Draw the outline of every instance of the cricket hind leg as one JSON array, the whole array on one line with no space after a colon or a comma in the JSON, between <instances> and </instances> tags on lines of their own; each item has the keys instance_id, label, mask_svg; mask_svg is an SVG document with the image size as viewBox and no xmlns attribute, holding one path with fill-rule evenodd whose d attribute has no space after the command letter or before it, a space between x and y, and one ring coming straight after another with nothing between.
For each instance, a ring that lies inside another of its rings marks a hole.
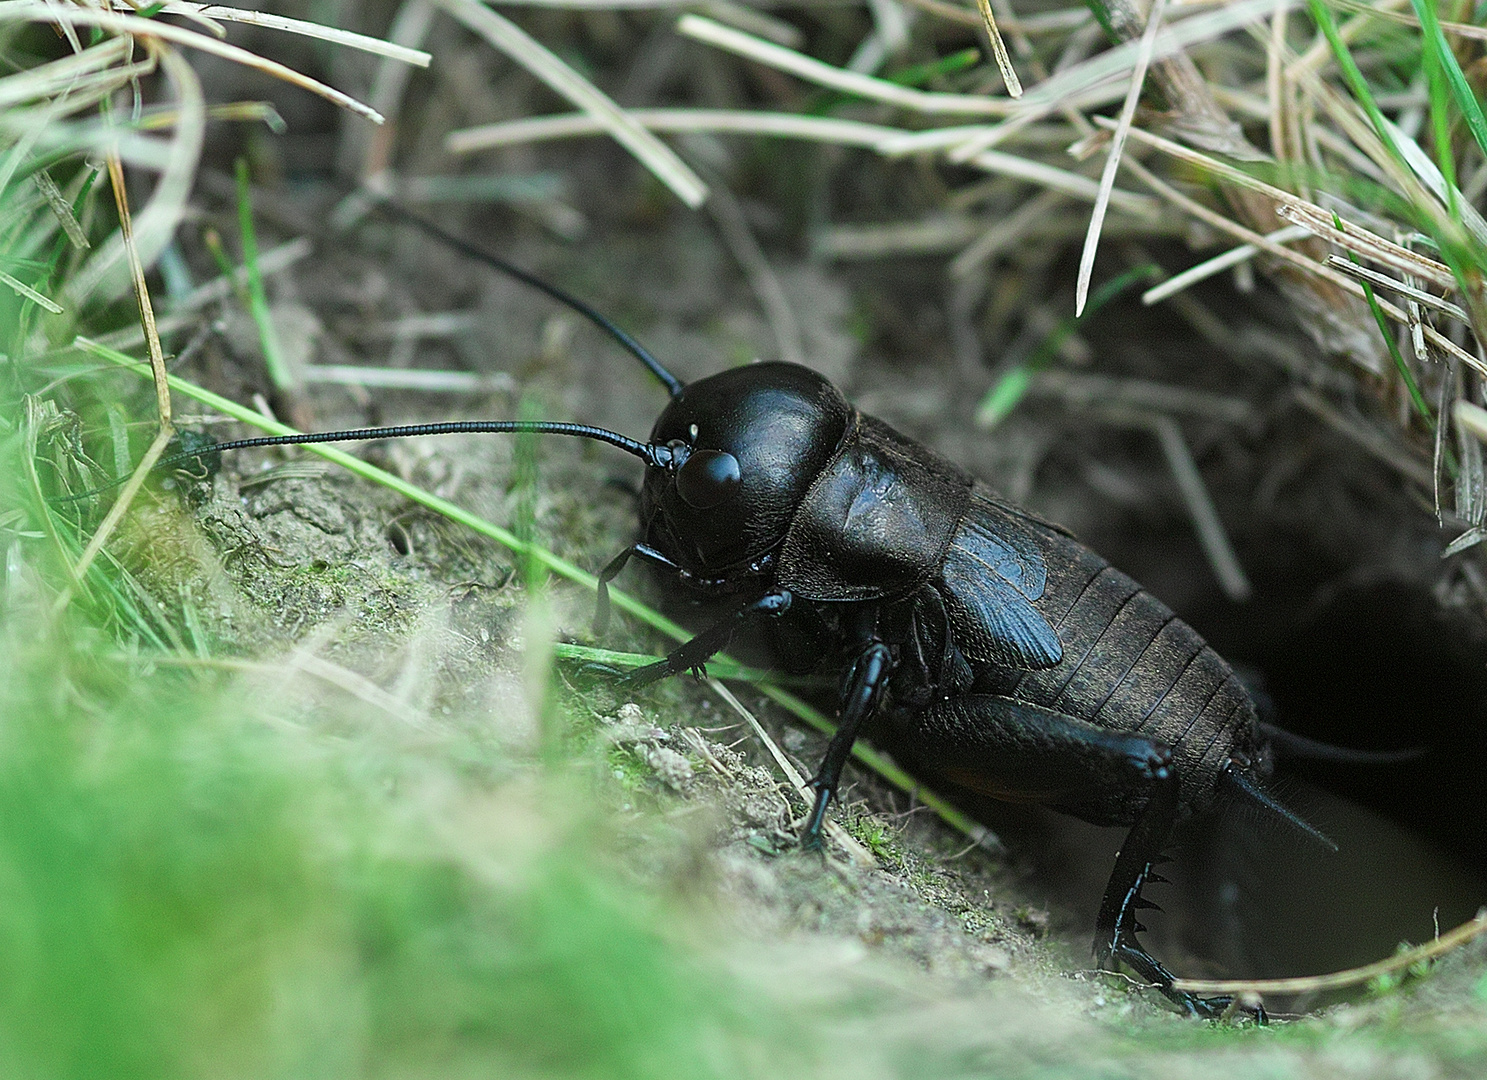
<instances>
[{"instance_id":1,"label":"cricket hind leg","mask_svg":"<svg viewBox=\"0 0 1487 1080\"><path fill-rule=\"evenodd\" d=\"M1117 856L1116 864L1106 888L1097 920L1094 951L1101 967L1120 961L1146 981L1152 984L1187 1015L1214 1020L1233 1011L1235 999L1227 995L1206 998L1175 988L1173 974L1139 943L1137 935L1146 928L1138 920L1139 911L1157 907L1141 894L1146 883L1166 881L1153 871L1178 817L1178 773L1167 748L1151 743L1157 753L1149 757L1149 795ZM1259 1024L1267 1021L1263 1007L1257 1006L1250 1010Z\"/></svg>"},{"instance_id":2,"label":"cricket hind leg","mask_svg":"<svg viewBox=\"0 0 1487 1080\"><path fill-rule=\"evenodd\" d=\"M1178 820L1180 791L1178 770L1169 747L1147 737L1108 729L1038 705L992 694L969 694L950 698L911 718L909 734L916 757L954 783L1004 800L1041 803L1099 824L1131 823L1106 889L1096 924L1095 953L1102 967L1120 962L1159 990L1189 1016L1220 1017L1233 1006L1233 998L1203 998L1174 988L1174 975L1140 944L1139 911L1155 907L1141 895L1145 884L1163 880L1152 871Z\"/></svg>"}]
</instances>

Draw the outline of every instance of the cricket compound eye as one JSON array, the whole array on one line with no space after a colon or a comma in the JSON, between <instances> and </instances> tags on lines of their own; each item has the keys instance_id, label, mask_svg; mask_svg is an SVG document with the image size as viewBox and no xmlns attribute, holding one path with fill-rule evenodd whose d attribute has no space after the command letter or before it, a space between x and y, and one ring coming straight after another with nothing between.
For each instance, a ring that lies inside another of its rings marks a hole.
<instances>
[{"instance_id":1,"label":"cricket compound eye","mask_svg":"<svg viewBox=\"0 0 1487 1080\"><path fill-rule=\"evenodd\" d=\"M737 459L731 454L720 451L701 450L693 452L676 472L676 490L682 500L695 509L704 510L720 506L734 496L741 484L741 471Z\"/></svg>"}]
</instances>

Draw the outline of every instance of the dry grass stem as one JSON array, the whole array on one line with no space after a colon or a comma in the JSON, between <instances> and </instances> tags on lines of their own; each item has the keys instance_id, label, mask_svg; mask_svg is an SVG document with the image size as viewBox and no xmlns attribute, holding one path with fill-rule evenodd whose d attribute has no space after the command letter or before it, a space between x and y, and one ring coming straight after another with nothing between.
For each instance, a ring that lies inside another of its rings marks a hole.
<instances>
[{"instance_id":1,"label":"dry grass stem","mask_svg":"<svg viewBox=\"0 0 1487 1080\"><path fill-rule=\"evenodd\" d=\"M1333 214L1312 202L1257 178L1208 154L1133 126L1130 133L1133 138L1178 159L1200 167L1217 177L1268 197L1280 207L1297 208L1298 220L1318 223L1318 228L1331 228ZM1354 226L1348 228L1348 233L1360 239L1367 238L1384 250L1393 249L1404 253L1409 262L1427 267L1434 262ZM1095 123L1109 130L1114 130L1115 122L1107 118L1095 116Z\"/></svg>"},{"instance_id":2,"label":"dry grass stem","mask_svg":"<svg viewBox=\"0 0 1487 1080\"><path fill-rule=\"evenodd\" d=\"M816 794L757 719L721 681L709 676L705 681L711 690L743 719L761 742L804 804L808 814L814 805ZM824 832L847 853L854 863L861 867L872 868L877 866L877 860L835 821L828 818L824 825Z\"/></svg>"},{"instance_id":3,"label":"dry grass stem","mask_svg":"<svg viewBox=\"0 0 1487 1080\"><path fill-rule=\"evenodd\" d=\"M1100 188L1098 182L1086 176L1001 151L989 150L978 154L968 163L989 172L1014 177L1091 202L1099 198ZM1115 187L1108 198L1109 204L1132 214L1149 218L1157 215L1158 207L1153 199Z\"/></svg>"},{"instance_id":4,"label":"dry grass stem","mask_svg":"<svg viewBox=\"0 0 1487 1080\"><path fill-rule=\"evenodd\" d=\"M867 147L897 154L912 133L899 129L845 120L808 117L777 113L752 113L732 110L647 109L630 111L631 118L653 130L671 132L706 131L772 135ZM507 122L454 132L447 138L447 148L458 153L547 139L595 135L602 129L592 117L571 114ZM1098 197L1100 187L1094 179L1048 164L1001 151L983 150L968 162L988 172L1010 176L1090 201ZM1116 187L1110 197L1110 204L1132 214L1151 217L1159 209L1154 199Z\"/></svg>"},{"instance_id":5,"label":"dry grass stem","mask_svg":"<svg viewBox=\"0 0 1487 1080\"><path fill-rule=\"evenodd\" d=\"M155 321L153 307L144 275L144 268L135 244L130 211L122 164L117 155L109 155L107 167L117 209L123 246L128 261L150 365L153 373L160 429L169 437L172 429L171 402L164 357Z\"/></svg>"},{"instance_id":6,"label":"dry grass stem","mask_svg":"<svg viewBox=\"0 0 1487 1080\"><path fill-rule=\"evenodd\" d=\"M995 125L976 124L936 128L913 132L901 132L884 138L874 146L883 155L893 157L928 151L947 151L950 160L955 161L960 155L971 156L980 150L992 147L1023 130L1036 119L1035 114L1028 113Z\"/></svg>"},{"instance_id":7,"label":"dry grass stem","mask_svg":"<svg viewBox=\"0 0 1487 1080\"><path fill-rule=\"evenodd\" d=\"M1143 293L1142 303L1149 306L1178 293L1195 284L1249 260L1259 253L1260 248L1252 244L1241 244L1219 255L1193 266ZM1268 234L1265 239L1277 245L1312 236L1311 230L1301 225L1289 225Z\"/></svg>"},{"instance_id":8,"label":"dry grass stem","mask_svg":"<svg viewBox=\"0 0 1487 1080\"><path fill-rule=\"evenodd\" d=\"M997 25L996 19L989 0L977 0L978 8L992 47L993 55L1010 97L1017 98L1023 94L1023 88L1011 60Z\"/></svg>"},{"instance_id":9,"label":"dry grass stem","mask_svg":"<svg viewBox=\"0 0 1487 1080\"><path fill-rule=\"evenodd\" d=\"M1022 36L1063 32L1080 28L1089 23L1092 17L1088 9L1083 7L1073 7L1021 16L1010 16L1004 12L998 19L999 28L1011 36ZM905 0L909 4L937 17L966 26L981 26L984 22L978 12L966 7L943 0Z\"/></svg>"},{"instance_id":10,"label":"dry grass stem","mask_svg":"<svg viewBox=\"0 0 1487 1080\"><path fill-rule=\"evenodd\" d=\"M414 338L444 338L468 333L476 329L481 323L479 315L471 311L459 310L429 312L400 317L386 322L370 324L360 334L363 338L380 340Z\"/></svg>"},{"instance_id":11,"label":"dry grass stem","mask_svg":"<svg viewBox=\"0 0 1487 1080\"><path fill-rule=\"evenodd\" d=\"M820 228L811 234L811 250L814 257L825 259L874 259L900 255L920 255L959 250L978 234L979 226L975 220L959 216L936 216L922 221L873 223L861 225L839 225Z\"/></svg>"},{"instance_id":12,"label":"dry grass stem","mask_svg":"<svg viewBox=\"0 0 1487 1080\"><path fill-rule=\"evenodd\" d=\"M1453 417L1459 426L1468 431L1479 440L1487 443L1487 410L1469 401L1463 399L1456 402L1453 408Z\"/></svg>"},{"instance_id":13,"label":"dry grass stem","mask_svg":"<svg viewBox=\"0 0 1487 1080\"><path fill-rule=\"evenodd\" d=\"M1145 29L1140 40L1140 46L1127 95L1115 127L1093 208L1083 249L1076 284L1075 317L1083 314L1089 291L1101 228L1108 208L1123 150L1140 97L1165 8L1165 0L1153 0Z\"/></svg>"},{"instance_id":14,"label":"dry grass stem","mask_svg":"<svg viewBox=\"0 0 1487 1080\"><path fill-rule=\"evenodd\" d=\"M1333 54L1329 43L1321 33L1317 33L1311 47L1298 57L1294 57L1286 64L1286 76L1289 81L1298 82L1315 76L1319 69L1333 60ZM1339 36L1344 43L1352 44L1369 25L1375 16L1390 8L1402 7L1407 0L1382 0L1378 5L1371 5L1368 12L1350 19L1338 28Z\"/></svg>"},{"instance_id":15,"label":"dry grass stem","mask_svg":"<svg viewBox=\"0 0 1487 1080\"><path fill-rule=\"evenodd\" d=\"M952 277L965 279L976 273L993 257L1016 244L1034 227L1060 206L1067 196L1056 191L1042 191L1012 213L984 231L976 240L964 248L948 266Z\"/></svg>"},{"instance_id":16,"label":"dry grass stem","mask_svg":"<svg viewBox=\"0 0 1487 1080\"><path fill-rule=\"evenodd\" d=\"M469 372L379 367L360 365L311 364L303 369L303 379L308 384L325 384L384 389L395 389L435 393L510 393L516 390L516 382L507 372L493 372L488 374Z\"/></svg>"},{"instance_id":17,"label":"dry grass stem","mask_svg":"<svg viewBox=\"0 0 1487 1080\"><path fill-rule=\"evenodd\" d=\"M100 156L113 150L130 165L157 172L166 169L172 160L172 146L165 141L97 120L74 124L64 123L65 115L45 109L13 109L0 112L0 130L16 138L35 140L29 148L54 156L84 153ZM120 87L116 86L99 92L93 102L75 102L80 109L95 104ZM148 74L153 65L141 65L134 74ZM24 152L17 156L17 163L26 157Z\"/></svg>"},{"instance_id":18,"label":"dry grass stem","mask_svg":"<svg viewBox=\"0 0 1487 1080\"><path fill-rule=\"evenodd\" d=\"M1188 49L1264 19L1272 14L1279 2L1288 8L1297 7L1302 0L1239 0L1211 11L1168 23L1162 28L1152 49L1151 62L1155 63L1180 54ZM1138 39L1109 49L1053 75L1032 87L1014 106L1022 108L1056 104L1076 97L1111 79L1126 80L1135 67L1142 47Z\"/></svg>"},{"instance_id":19,"label":"dry grass stem","mask_svg":"<svg viewBox=\"0 0 1487 1080\"><path fill-rule=\"evenodd\" d=\"M1181 385L1134 378L1120 378L1051 367L1039 373L1029 387L1029 393L1037 396L1058 398L1070 409L1102 408L1118 410L1125 415L1160 414L1186 416L1248 427L1257 423L1261 417L1254 405L1244 399L1192 389Z\"/></svg>"},{"instance_id":20,"label":"dry grass stem","mask_svg":"<svg viewBox=\"0 0 1487 1080\"><path fill-rule=\"evenodd\" d=\"M1287 155L1286 133L1290 118L1290 94L1284 77L1283 64L1287 50L1285 46L1288 21L1287 5L1282 0L1278 0L1271 21L1271 32L1267 40L1266 71L1267 110L1271 153L1279 161L1285 162Z\"/></svg>"},{"instance_id":21,"label":"dry grass stem","mask_svg":"<svg viewBox=\"0 0 1487 1080\"><path fill-rule=\"evenodd\" d=\"M500 0L503 4L516 7L550 8L576 11L629 10L661 10L694 5L698 0Z\"/></svg>"},{"instance_id":22,"label":"dry grass stem","mask_svg":"<svg viewBox=\"0 0 1487 1080\"><path fill-rule=\"evenodd\" d=\"M701 178L670 149L585 78L514 23L474 0L438 0L441 8L601 123L614 139L627 149L687 206L696 209L707 199L708 190Z\"/></svg>"},{"instance_id":23,"label":"dry grass stem","mask_svg":"<svg viewBox=\"0 0 1487 1080\"><path fill-rule=\"evenodd\" d=\"M203 657L164 653L151 655L149 663L170 667L199 668L241 673L275 681L277 692L288 678L298 672L309 675L337 688L412 728L424 732L432 730L427 718L365 676L302 648L293 651L287 660L275 662L211 656ZM135 658L120 652L111 657L115 662L126 663Z\"/></svg>"},{"instance_id":24,"label":"dry grass stem","mask_svg":"<svg viewBox=\"0 0 1487 1080\"><path fill-rule=\"evenodd\" d=\"M683 739L697 756L719 776L732 780L736 774L727 766L723 764L711 750L702 734L694 727L686 727L681 730Z\"/></svg>"},{"instance_id":25,"label":"dry grass stem","mask_svg":"<svg viewBox=\"0 0 1487 1080\"><path fill-rule=\"evenodd\" d=\"M157 57L175 96L178 121L164 160L160 162L156 187L140 213L130 218L131 235L126 245L122 228L92 254L91 258L67 281L67 293L77 305L102 293L113 297L132 284L138 297L138 276L133 270L121 280L115 269L121 260L130 265L134 259L142 266L151 265L170 241L190 199L205 136L206 112L204 93L195 70L177 50L151 43L149 48ZM106 152L107 157L128 160L120 149L110 144ZM120 128L108 124L102 130L118 134ZM149 325L144 326L147 336L154 332Z\"/></svg>"},{"instance_id":26,"label":"dry grass stem","mask_svg":"<svg viewBox=\"0 0 1487 1080\"><path fill-rule=\"evenodd\" d=\"M1419 254L1310 204L1292 202L1279 205L1276 211L1278 215L1305 227L1314 234L1370 260L1389 266L1401 272L1420 276L1440 288L1454 290L1457 286L1456 279L1447 265Z\"/></svg>"},{"instance_id":27,"label":"dry grass stem","mask_svg":"<svg viewBox=\"0 0 1487 1080\"><path fill-rule=\"evenodd\" d=\"M1470 320L1466 311L1458 306L1434 295L1384 274L1363 267L1342 256L1329 253L1326 263L1341 272L1407 297L1411 302L1428 306L1469 324ZM1419 324L1419 319L1409 314L1408 319L1411 328Z\"/></svg>"},{"instance_id":28,"label":"dry grass stem","mask_svg":"<svg viewBox=\"0 0 1487 1080\"><path fill-rule=\"evenodd\" d=\"M364 183L383 173L389 166L397 133L396 129L402 101L413 70L407 65L384 59L377 67L368 95L371 105L384 114L388 122L376 129L352 132L350 145L357 151L352 158L361 160L361 177ZM415 48L425 43L437 10L432 0L405 0L398 9L387 35L392 42L407 48Z\"/></svg>"},{"instance_id":29,"label":"dry grass stem","mask_svg":"<svg viewBox=\"0 0 1487 1080\"><path fill-rule=\"evenodd\" d=\"M1324 398L1309 388L1299 387L1293 391L1294 398L1300 405L1371 455L1423 489L1432 489L1434 485L1434 470L1430 464L1417 458L1406 445L1391 437L1382 430L1341 412Z\"/></svg>"},{"instance_id":30,"label":"dry grass stem","mask_svg":"<svg viewBox=\"0 0 1487 1080\"><path fill-rule=\"evenodd\" d=\"M1249 599L1253 590L1225 530L1181 430L1176 421L1166 416L1157 416L1151 423L1193 523L1200 544L1226 597L1233 602L1241 603Z\"/></svg>"},{"instance_id":31,"label":"dry grass stem","mask_svg":"<svg viewBox=\"0 0 1487 1080\"><path fill-rule=\"evenodd\" d=\"M40 85L40 94L49 97L44 108L31 110L16 110L15 114L6 117L6 126L21 132L28 129L27 119L39 115L62 118L88 109L135 79L146 77L155 70L155 57L148 54L136 61L116 65L103 70L82 74L60 86ZM28 82L9 89L22 100L29 100L37 95L37 83Z\"/></svg>"},{"instance_id":32,"label":"dry grass stem","mask_svg":"<svg viewBox=\"0 0 1487 1080\"><path fill-rule=\"evenodd\" d=\"M129 41L124 38L111 38L74 54L0 78L0 108L8 108L23 102L76 91L85 76L96 74L125 60L130 53Z\"/></svg>"},{"instance_id":33,"label":"dry grass stem","mask_svg":"<svg viewBox=\"0 0 1487 1080\"><path fill-rule=\"evenodd\" d=\"M279 665L260 665L265 673L276 675L290 675L300 671L333 685L413 729L425 733L433 730L426 715L414 709L405 701L364 676L320 656L306 648L297 648Z\"/></svg>"},{"instance_id":34,"label":"dry grass stem","mask_svg":"<svg viewBox=\"0 0 1487 1080\"><path fill-rule=\"evenodd\" d=\"M168 427L162 426L141 458L129 480L122 488L118 497L90 539L71 571L73 582L80 582L127 511L170 441L173 433ZM73 586L69 585L58 593L52 609L54 617L64 611L73 597Z\"/></svg>"},{"instance_id":35,"label":"dry grass stem","mask_svg":"<svg viewBox=\"0 0 1487 1080\"><path fill-rule=\"evenodd\" d=\"M807 359L799 323L790 304L787 294L750 228L742 207L724 184L714 178L711 185L713 197L709 202L709 209L726 245L742 269L763 312L777 346L779 360L805 366Z\"/></svg>"},{"instance_id":36,"label":"dry grass stem","mask_svg":"<svg viewBox=\"0 0 1487 1080\"><path fill-rule=\"evenodd\" d=\"M1347 292L1361 299L1366 297L1359 283L1321 263L1303 256L1272 241L1182 194L1158 178L1138 162L1128 159L1128 167L1151 189L1192 215L1309 273L1329 280ZM1487 362L1463 349L1431 327L1425 326L1424 333L1431 344L1487 375ZM1302 208L1309 212L1306 227L1314 231L1332 226L1313 226L1316 216L1330 216L1319 208L1299 201L1293 196L1233 170L1252 184L1270 189L1283 204L1276 212L1284 218L1287 209ZM1212 159L1133 128L1133 136L1154 145L1164 143L1180 151L1179 156ZM1385 246L1405 252L1409 265L1417 269L1431 261L1363 230L1357 230ZM1408 315L1392 303L1378 298L1378 307L1392 321L1408 324ZM1362 358L1354 356L1355 361L1362 362Z\"/></svg>"},{"instance_id":37,"label":"dry grass stem","mask_svg":"<svg viewBox=\"0 0 1487 1080\"><path fill-rule=\"evenodd\" d=\"M961 25L974 27L983 25L984 20L977 11L973 11L960 5L939 0L906 0L910 5L935 16Z\"/></svg>"},{"instance_id":38,"label":"dry grass stem","mask_svg":"<svg viewBox=\"0 0 1487 1080\"><path fill-rule=\"evenodd\" d=\"M199 50L256 70L311 92L376 123L382 123L382 118L377 112L353 97L284 65L210 36L155 20L78 7L66 7L27 0L12 0L0 15L46 23L56 23L72 28L79 26L95 26L103 30L147 40L156 39Z\"/></svg>"},{"instance_id":39,"label":"dry grass stem","mask_svg":"<svg viewBox=\"0 0 1487 1080\"><path fill-rule=\"evenodd\" d=\"M689 109L634 109L626 111L633 120L650 130L669 133L704 132L767 135L873 148L885 142L912 134L901 129L856 121L760 111ZM584 112L511 121L452 131L445 139L446 149L455 154L546 140L599 135L606 130L596 118Z\"/></svg>"},{"instance_id":40,"label":"dry grass stem","mask_svg":"<svg viewBox=\"0 0 1487 1080\"><path fill-rule=\"evenodd\" d=\"M969 161L984 150L988 150L1020 133L1053 110L1029 110L993 127L983 127L955 145L950 146L946 158L953 163L961 164ZM924 137L922 146L909 147L910 139L899 140L899 148L929 149L928 139Z\"/></svg>"},{"instance_id":41,"label":"dry grass stem","mask_svg":"<svg viewBox=\"0 0 1487 1080\"><path fill-rule=\"evenodd\" d=\"M1359 0L1329 0L1332 5L1340 9L1363 13L1375 18L1419 29L1421 24L1417 16L1407 11L1395 11L1383 6L1376 6L1364 3ZM1440 20L1439 24L1442 30L1449 34L1473 40L1487 41L1487 27L1444 20Z\"/></svg>"},{"instance_id":42,"label":"dry grass stem","mask_svg":"<svg viewBox=\"0 0 1487 1080\"><path fill-rule=\"evenodd\" d=\"M924 92L826 64L795 51L699 16L687 14L677 22L677 32L794 75L819 85L926 114L960 114L1007 115L1017 107L1013 101L969 95Z\"/></svg>"},{"instance_id":43,"label":"dry grass stem","mask_svg":"<svg viewBox=\"0 0 1487 1080\"><path fill-rule=\"evenodd\" d=\"M54 619L71 603L74 585L83 580L95 559L126 513L159 458L173 437L169 383L141 261L135 245L122 164L117 154L111 154L106 161L120 222L120 231L135 287L143 331L150 359L149 365L156 391L159 429L142 459L96 530L71 570L71 583L59 592L52 608Z\"/></svg>"},{"instance_id":44,"label":"dry grass stem","mask_svg":"<svg viewBox=\"0 0 1487 1080\"><path fill-rule=\"evenodd\" d=\"M1430 942L1368 965L1322 975L1266 980L1173 980L1176 989L1199 994L1235 994L1244 993L1299 994L1314 993L1356 986L1437 958L1470 942L1487 931L1487 909L1483 909L1476 917Z\"/></svg>"},{"instance_id":45,"label":"dry grass stem","mask_svg":"<svg viewBox=\"0 0 1487 1080\"><path fill-rule=\"evenodd\" d=\"M247 286L247 267L236 267L231 276L221 275L203 283L172 305L172 312L195 311L228 297L235 291ZM258 261L260 274L267 276L285 271L313 253L314 247L308 238L300 237L262 252Z\"/></svg>"},{"instance_id":46,"label":"dry grass stem","mask_svg":"<svg viewBox=\"0 0 1487 1080\"><path fill-rule=\"evenodd\" d=\"M1335 90L1314 72L1301 81L1313 101L1320 105L1352 142L1369 157L1391 186L1405 197L1417 211L1428 213L1448 236L1459 230L1461 224L1449 217L1442 202L1444 192L1435 198L1410 163L1406 148L1413 143L1385 117L1384 123L1393 146L1387 146L1356 102ZM1415 164L1424 162L1429 170L1435 168L1416 146L1412 157ZM1406 164L1400 163L1400 156L1405 156Z\"/></svg>"},{"instance_id":47,"label":"dry grass stem","mask_svg":"<svg viewBox=\"0 0 1487 1080\"><path fill-rule=\"evenodd\" d=\"M247 122L262 123L277 135L288 129L281 116L271 103L260 101L238 101L206 107L205 115L208 120L231 122ZM183 119L179 110L166 107L155 107L142 114L136 126L139 131L169 130L178 126Z\"/></svg>"},{"instance_id":48,"label":"dry grass stem","mask_svg":"<svg viewBox=\"0 0 1487 1080\"><path fill-rule=\"evenodd\" d=\"M184 0L169 0L162 8L162 13L247 24L289 32L304 37L325 41L394 60L417 67L428 67L433 57L429 53L358 33L303 20L262 12L218 5L189 3ZM127 13L136 10L125 0L113 0L113 10Z\"/></svg>"},{"instance_id":49,"label":"dry grass stem","mask_svg":"<svg viewBox=\"0 0 1487 1080\"><path fill-rule=\"evenodd\" d=\"M695 7L699 12L718 21L774 42L784 47L799 50L805 43L805 34L793 24L757 8L731 0L699 0Z\"/></svg>"}]
</instances>

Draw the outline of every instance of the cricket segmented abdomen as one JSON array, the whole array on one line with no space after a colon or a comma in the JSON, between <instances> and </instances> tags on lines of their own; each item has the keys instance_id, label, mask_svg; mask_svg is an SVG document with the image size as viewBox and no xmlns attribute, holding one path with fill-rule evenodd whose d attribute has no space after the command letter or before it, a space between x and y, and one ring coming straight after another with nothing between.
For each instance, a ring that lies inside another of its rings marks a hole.
<instances>
[{"instance_id":1,"label":"cricket segmented abdomen","mask_svg":"<svg viewBox=\"0 0 1487 1080\"><path fill-rule=\"evenodd\" d=\"M1252 700L1227 663L1198 634L1155 597L1079 542L1048 529L1039 532L1048 569L1047 589L1036 605L1058 632L1064 651L1060 664L1019 674L1010 696L1113 730L1147 736L1172 748L1179 771L1184 807L1204 808L1232 754L1249 754L1254 746L1256 714Z\"/></svg>"}]
</instances>

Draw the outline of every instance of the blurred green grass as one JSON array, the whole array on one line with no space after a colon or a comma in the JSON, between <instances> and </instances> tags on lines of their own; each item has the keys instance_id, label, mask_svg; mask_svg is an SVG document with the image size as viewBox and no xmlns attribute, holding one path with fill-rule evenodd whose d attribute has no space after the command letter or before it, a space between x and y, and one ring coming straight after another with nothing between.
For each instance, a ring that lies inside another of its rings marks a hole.
<instances>
[{"instance_id":1,"label":"blurred green grass","mask_svg":"<svg viewBox=\"0 0 1487 1080\"><path fill-rule=\"evenodd\" d=\"M347 736L328 737L251 704L240 687L213 674L155 669L100 655L97 635L59 623L49 629L12 605L0 634L0 1075L11 1077L343 1076L698 1077L732 1075L719 1031L740 1029L733 1001L659 930L663 901L618 877L600 853L609 843L579 785L530 766L465 771L440 768L436 757Z\"/></svg>"}]
</instances>

